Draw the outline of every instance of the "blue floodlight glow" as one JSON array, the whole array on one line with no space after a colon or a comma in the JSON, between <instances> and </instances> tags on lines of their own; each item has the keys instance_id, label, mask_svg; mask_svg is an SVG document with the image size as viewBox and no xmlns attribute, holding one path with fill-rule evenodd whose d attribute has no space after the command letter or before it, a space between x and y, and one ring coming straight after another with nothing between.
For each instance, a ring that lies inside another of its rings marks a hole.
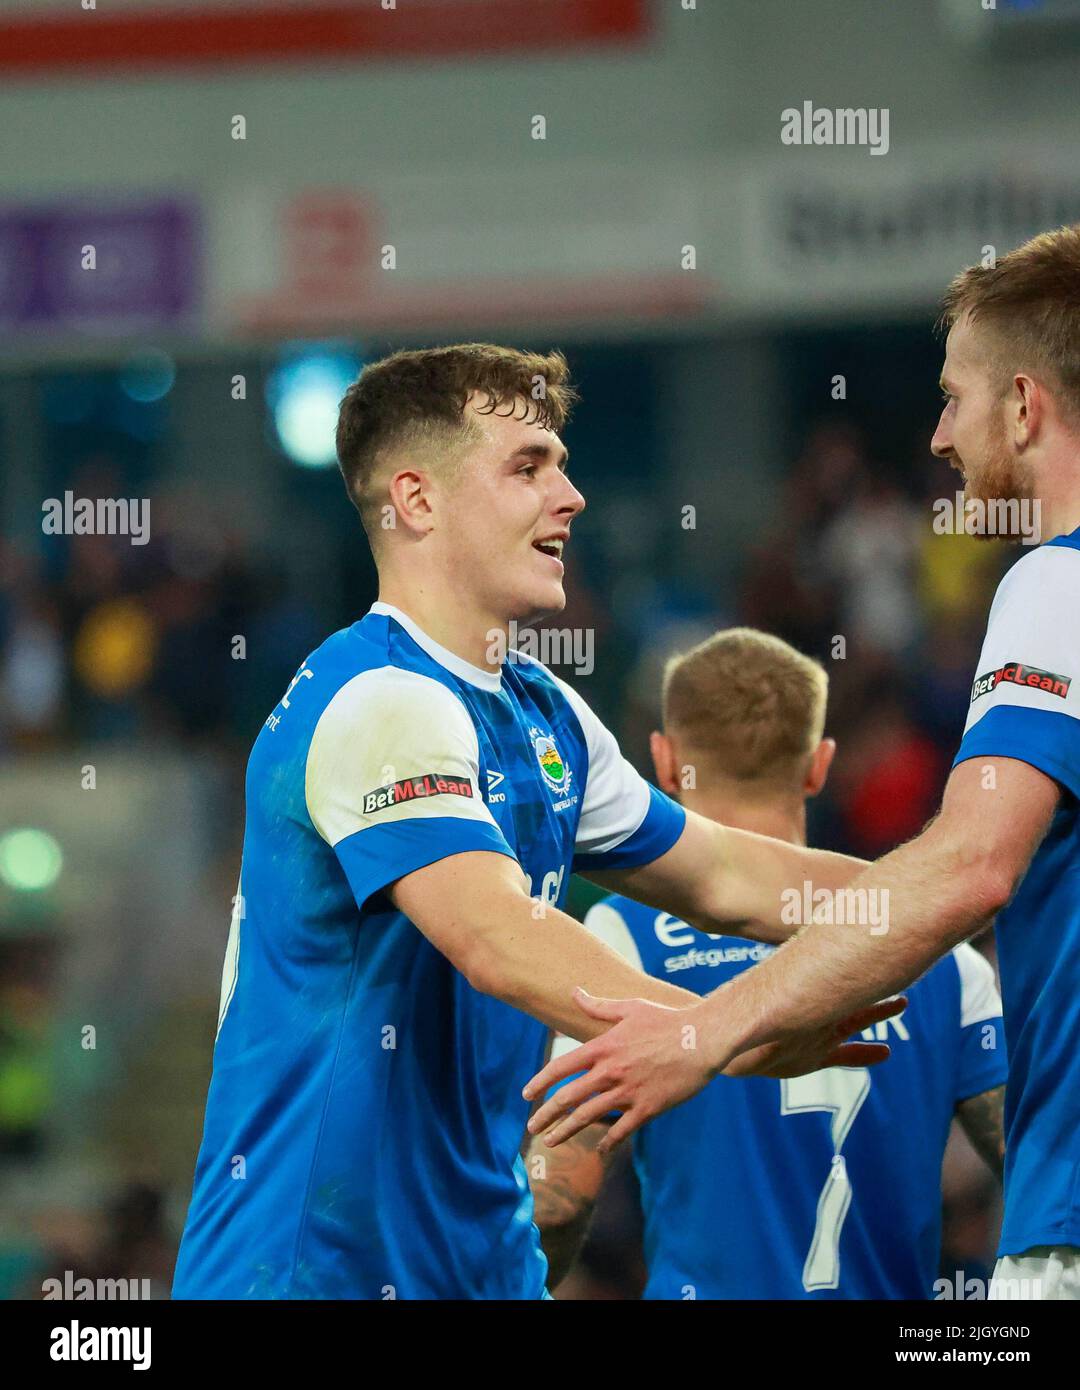
<instances>
[{"instance_id":1,"label":"blue floodlight glow","mask_svg":"<svg viewBox=\"0 0 1080 1390\"><path fill-rule=\"evenodd\" d=\"M167 353L159 350L148 350L129 360L120 375L120 385L125 394L131 399L142 404L149 404L163 399L171 389L175 381L176 373L175 363Z\"/></svg>"},{"instance_id":2,"label":"blue floodlight glow","mask_svg":"<svg viewBox=\"0 0 1080 1390\"><path fill-rule=\"evenodd\" d=\"M280 447L295 464L307 468L328 467L336 463L335 434L340 403L347 388L356 378L362 364L353 354L313 348L289 355L271 374L267 382L266 395Z\"/></svg>"}]
</instances>

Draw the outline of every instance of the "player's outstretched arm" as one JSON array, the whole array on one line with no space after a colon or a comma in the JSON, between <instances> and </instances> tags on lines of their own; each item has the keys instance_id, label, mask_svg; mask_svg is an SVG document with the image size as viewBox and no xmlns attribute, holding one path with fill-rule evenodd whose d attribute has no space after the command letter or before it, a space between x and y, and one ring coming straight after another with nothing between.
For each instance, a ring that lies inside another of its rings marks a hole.
<instances>
[{"instance_id":1,"label":"player's outstretched arm","mask_svg":"<svg viewBox=\"0 0 1080 1390\"><path fill-rule=\"evenodd\" d=\"M1009 900L1047 831L1061 794L1056 783L1031 765L1006 757L961 762L951 774L939 817L918 837L868 869L850 885L888 906L885 929L816 921L768 958L679 1016L680 1029L689 1029L694 1045L680 1058L667 1020L641 1001L602 1001L608 1017L619 1021L605 1036L550 1064L525 1089L530 1099L576 1071L586 1073L544 1104L530 1122L530 1129L545 1130L571 1105L587 1100L548 1137L561 1142L606 1109L623 1111L604 1143L612 1146L656 1114L694 1093L693 1080L701 1070L737 1072L739 1058L761 1047L780 1046L834 1023L918 978L940 955L982 928Z\"/></svg>"},{"instance_id":2,"label":"player's outstretched arm","mask_svg":"<svg viewBox=\"0 0 1080 1390\"><path fill-rule=\"evenodd\" d=\"M833 852L810 849L752 832L726 827L687 810L685 829L671 849L647 865L630 869L594 871L586 875L602 885L677 916L700 930L747 936L773 943L785 941L799 929L807 896L823 890L831 894L849 884L867 865L866 861Z\"/></svg>"},{"instance_id":3,"label":"player's outstretched arm","mask_svg":"<svg viewBox=\"0 0 1080 1390\"><path fill-rule=\"evenodd\" d=\"M553 1150L536 1137L531 1140L526 1162L534 1204L534 1218L549 1265L548 1287L554 1289L567 1275L584 1240L589 1221L605 1177L606 1157L598 1150L607 1132L607 1123L598 1122L589 1126L560 1148Z\"/></svg>"},{"instance_id":4,"label":"player's outstretched arm","mask_svg":"<svg viewBox=\"0 0 1080 1390\"><path fill-rule=\"evenodd\" d=\"M875 926L816 919L770 958L706 1000L701 1008L716 1027L705 1027L724 1064L749 1047L837 1018L911 983L948 950L985 928L1013 895L1047 831L1061 795L1057 783L1036 768L1011 758L965 760L952 771L938 816L920 835L869 867L850 886L858 901L877 903Z\"/></svg>"},{"instance_id":5,"label":"player's outstretched arm","mask_svg":"<svg viewBox=\"0 0 1080 1390\"><path fill-rule=\"evenodd\" d=\"M630 995L676 1011L698 1002L697 995L643 974L568 915L544 900L529 896L527 879L516 860L497 852L469 851L445 858L400 878L389 890L393 902L477 989L523 1010L558 1031L580 1040L594 1037L608 1026L581 1013L572 999L573 989L583 982L600 994Z\"/></svg>"}]
</instances>

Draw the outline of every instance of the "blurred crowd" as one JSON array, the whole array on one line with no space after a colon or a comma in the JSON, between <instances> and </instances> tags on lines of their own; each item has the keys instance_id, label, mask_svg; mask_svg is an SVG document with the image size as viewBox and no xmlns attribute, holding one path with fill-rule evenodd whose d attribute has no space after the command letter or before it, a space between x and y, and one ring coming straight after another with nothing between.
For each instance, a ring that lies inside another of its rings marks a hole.
<instances>
[{"instance_id":1,"label":"blurred crowd","mask_svg":"<svg viewBox=\"0 0 1080 1390\"><path fill-rule=\"evenodd\" d=\"M988 605L999 576L1016 553L999 544L933 532L932 500L953 495L958 481L946 466L921 452L901 476L880 466L871 441L849 426L830 422L810 428L760 532L718 541L739 548L738 582L722 595L677 568L648 570L619 537L648 533L649 494L590 498L591 544L568 578L569 606L558 625L585 628L596 637L595 671L575 682L646 772L647 734L656 724L662 658L723 624L746 623L777 633L824 662L832 683L827 731L840 743L831 783L811 812L813 841L873 859L919 830L935 807L962 729ZM227 797L214 814L236 839L220 848L235 873L242 822L242 772L248 746L301 659L332 629L360 615L375 596L368 572L343 558L342 573L362 576L330 599L295 590L251 537L204 513L198 527L180 498L155 495L153 537L142 547L112 536L56 537L36 548L9 544L0 557L0 757L10 759L91 745L194 748L222 764ZM142 1153L138 1172L116 1169L93 1210L44 1205L27 1224L5 1220L0 1235L0 1296L35 1297L45 1276L68 1270L151 1278L154 1296L163 1296L187 1193L163 1159L158 1172ZM50 1157L50 1021L57 1009L57 941L40 921L7 925L0 939L0 1205ZM576 1297L633 1298L643 1282L633 1181L624 1162L599 1209L583 1259L562 1292ZM994 1184L959 1138L947 1157L944 1270L987 1271L999 1214ZM68 484L78 497L123 495L111 462L105 454L88 462ZM202 1106L217 993L206 989L205 1052L186 1080L192 1108ZM587 901L578 884L571 908Z\"/></svg>"}]
</instances>

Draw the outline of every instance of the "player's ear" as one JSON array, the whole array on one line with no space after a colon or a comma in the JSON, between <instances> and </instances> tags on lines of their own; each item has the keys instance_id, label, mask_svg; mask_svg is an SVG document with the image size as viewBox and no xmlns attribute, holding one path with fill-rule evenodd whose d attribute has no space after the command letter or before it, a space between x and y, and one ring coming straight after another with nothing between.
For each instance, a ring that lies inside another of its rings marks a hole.
<instances>
[{"instance_id":1,"label":"player's ear","mask_svg":"<svg viewBox=\"0 0 1080 1390\"><path fill-rule=\"evenodd\" d=\"M1044 412L1043 390L1032 378L1018 374L1014 379L1012 395L1008 402L1008 408L1011 418L1014 441L1019 448L1029 444L1038 432Z\"/></svg>"},{"instance_id":2,"label":"player's ear","mask_svg":"<svg viewBox=\"0 0 1080 1390\"><path fill-rule=\"evenodd\" d=\"M389 498L400 525L419 534L425 534L432 529L433 516L429 477L424 471L414 468L403 468L394 473L388 484Z\"/></svg>"},{"instance_id":3,"label":"player's ear","mask_svg":"<svg viewBox=\"0 0 1080 1390\"><path fill-rule=\"evenodd\" d=\"M804 797L813 797L818 795L824 786L836 751L836 740L824 737L811 757L804 781L803 792Z\"/></svg>"},{"instance_id":4,"label":"player's ear","mask_svg":"<svg viewBox=\"0 0 1080 1390\"><path fill-rule=\"evenodd\" d=\"M671 736L654 730L650 735L650 750L658 786L669 795L676 795L680 789L677 771L677 757Z\"/></svg>"}]
</instances>

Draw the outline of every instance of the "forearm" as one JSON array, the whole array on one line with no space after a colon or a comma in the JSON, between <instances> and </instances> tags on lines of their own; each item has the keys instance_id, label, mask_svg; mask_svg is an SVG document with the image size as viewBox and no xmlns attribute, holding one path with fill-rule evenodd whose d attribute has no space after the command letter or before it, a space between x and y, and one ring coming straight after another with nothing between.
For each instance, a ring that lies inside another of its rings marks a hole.
<instances>
[{"instance_id":1,"label":"forearm","mask_svg":"<svg viewBox=\"0 0 1080 1390\"><path fill-rule=\"evenodd\" d=\"M571 996L578 985L597 997L639 997L680 1010L698 1002L698 996L640 972L571 917L550 905L534 918L534 904L526 898L525 902L506 903L486 915L487 929L478 933L469 954L468 977L475 987L532 1015L557 1031L583 1042L606 1030L607 1024L584 1016Z\"/></svg>"},{"instance_id":2,"label":"forearm","mask_svg":"<svg viewBox=\"0 0 1080 1390\"><path fill-rule=\"evenodd\" d=\"M877 904L871 920L860 922L820 920L830 914L819 911L816 920L766 960L708 998L695 1012L710 1056L720 1066L749 1047L804 1029L840 1020L864 1006L894 994L919 977L942 954L983 927L1001 905L1002 896L984 862L967 858L931 829L858 875L841 901L847 904Z\"/></svg>"},{"instance_id":3,"label":"forearm","mask_svg":"<svg viewBox=\"0 0 1080 1390\"><path fill-rule=\"evenodd\" d=\"M991 1090L971 1097L961 1102L956 1109L957 1118L973 1147L1001 1183L1003 1179L1005 1145L1003 1116L1005 1087L1000 1086Z\"/></svg>"},{"instance_id":4,"label":"forearm","mask_svg":"<svg viewBox=\"0 0 1080 1390\"><path fill-rule=\"evenodd\" d=\"M534 1220L540 1232L542 1245L549 1264L548 1286L554 1289L568 1273L582 1245L605 1173L605 1161L597 1152L597 1146L606 1132L606 1126L597 1122L557 1149L547 1148L540 1135L532 1138L527 1159L530 1184L534 1200Z\"/></svg>"},{"instance_id":5,"label":"forearm","mask_svg":"<svg viewBox=\"0 0 1080 1390\"><path fill-rule=\"evenodd\" d=\"M702 931L745 936L777 944L790 938L803 925L806 896L822 889L830 893L850 883L868 865L862 860L828 851L812 850L751 832L733 829L688 812L686 828L675 846L653 863L635 869L601 872L591 875L597 882L672 914Z\"/></svg>"},{"instance_id":6,"label":"forearm","mask_svg":"<svg viewBox=\"0 0 1080 1390\"><path fill-rule=\"evenodd\" d=\"M547 1287L552 1290L557 1288L570 1272L584 1242L591 1214L591 1207L584 1211L570 1224L540 1228L541 1246L548 1263Z\"/></svg>"},{"instance_id":7,"label":"forearm","mask_svg":"<svg viewBox=\"0 0 1080 1390\"><path fill-rule=\"evenodd\" d=\"M745 831L720 826L723 847L712 867L712 872L699 891L693 924L704 930L743 935L771 943L786 942L806 924L806 905L822 892L831 895L850 884L870 866L863 860L830 851L815 850Z\"/></svg>"},{"instance_id":8,"label":"forearm","mask_svg":"<svg viewBox=\"0 0 1080 1390\"><path fill-rule=\"evenodd\" d=\"M543 900L528 896L524 874L514 860L502 855L480 852L452 856L413 873L395 884L391 894L397 906L474 987L528 1013L550 1027L582 1042L606 1030L607 1024L584 1015L574 1002L573 991L579 986L600 997L639 997L673 1008L685 1008L699 1001L696 995L641 973L567 914Z\"/></svg>"}]
</instances>

